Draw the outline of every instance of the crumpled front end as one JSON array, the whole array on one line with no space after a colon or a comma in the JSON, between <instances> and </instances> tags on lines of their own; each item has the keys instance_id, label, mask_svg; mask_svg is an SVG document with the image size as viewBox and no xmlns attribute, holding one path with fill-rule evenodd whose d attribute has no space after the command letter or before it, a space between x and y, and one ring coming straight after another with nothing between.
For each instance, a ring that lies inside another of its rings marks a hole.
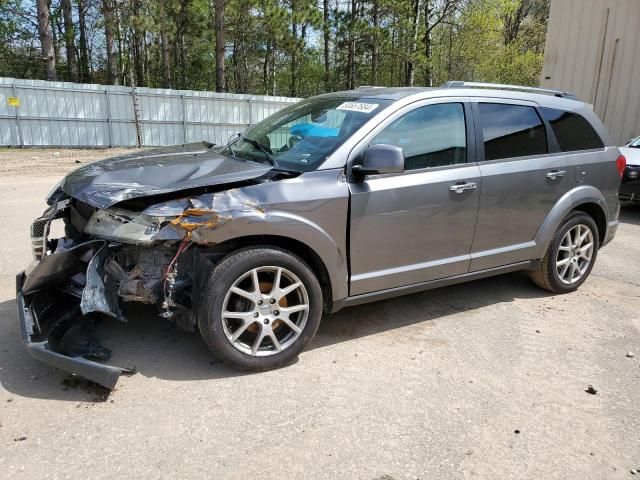
<instances>
[{"instance_id":1,"label":"crumpled front end","mask_svg":"<svg viewBox=\"0 0 640 480\"><path fill-rule=\"evenodd\" d=\"M242 214L261 215L262 210L239 189L188 196L156 203L148 202L143 209L127 204L100 209L68 196L60 191L52 197L51 206L32 224L31 235L34 263L17 277L17 301L23 341L34 357L61 369L75 373L110 389L114 387L119 375L130 369L97 363L109 359L111 351L100 344L93 334L95 325L104 321L128 321L124 312L127 302L138 302L155 307L160 316L187 330L195 330L199 288L216 256L222 254L207 248L215 245L215 229ZM53 222L63 222L65 235L56 239L49 238Z\"/></svg>"},{"instance_id":2,"label":"crumpled front end","mask_svg":"<svg viewBox=\"0 0 640 480\"><path fill-rule=\"evenodd\" d=\"M102 346L93 335L94 326L106 316L124 320L119 304L113 293L110 277L103 270L108 248L106 242L91 240L66 249L60 248L54 253L45 254L27 271L17 275L17 304L22 340L31 355L39 360L59 368L79 375L111 389L114 387L120 374L131 371L130 369L100 364L93 360L108 360L111 354L110 350Z\"/></svg>"}]
</instances>

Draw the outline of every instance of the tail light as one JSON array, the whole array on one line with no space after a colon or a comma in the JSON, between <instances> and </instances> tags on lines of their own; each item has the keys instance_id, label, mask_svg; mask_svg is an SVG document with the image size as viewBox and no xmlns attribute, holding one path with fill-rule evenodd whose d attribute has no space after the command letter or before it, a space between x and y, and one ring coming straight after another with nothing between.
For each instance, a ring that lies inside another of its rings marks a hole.
<instances>
[{"instance_id":1,"label":"tail light","mask_svg":"<svg viewBox=\"0 0 640 480\"><path fill-rule=\"evenodd\" d=\"M616 160L616 168L621 178L623 174L626 167L626 158L622 155L620 155Z\"/></svg>"}]
</instances>

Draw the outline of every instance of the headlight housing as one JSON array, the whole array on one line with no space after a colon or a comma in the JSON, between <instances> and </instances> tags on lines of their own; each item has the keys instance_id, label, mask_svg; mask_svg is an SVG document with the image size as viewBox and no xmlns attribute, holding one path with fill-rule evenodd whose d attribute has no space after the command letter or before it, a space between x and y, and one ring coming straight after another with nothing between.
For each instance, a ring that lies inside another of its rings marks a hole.
<instances>
[{"instance_id":1,"label":"headlight housing","mask_svg":"<svg viewBox=\"0 0 640 480\"><path fill-rule=\"evenodd\" d=\"M108 209L96 210L89 220L84 230L88 234L96 237L123 243L147 244L160 240L179 240L185 235L176 230L163 228L177 216L153 216L141 213L115 208Z\"/></svg>"}]
</instances>

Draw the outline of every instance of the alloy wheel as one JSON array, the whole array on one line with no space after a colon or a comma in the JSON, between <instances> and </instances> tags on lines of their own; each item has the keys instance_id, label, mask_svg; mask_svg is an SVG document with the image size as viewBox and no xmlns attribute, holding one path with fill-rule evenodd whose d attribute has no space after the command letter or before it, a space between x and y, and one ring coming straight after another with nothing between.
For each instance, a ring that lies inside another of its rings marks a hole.
<instances>
[{"instance_id":1,"label":"alloy wheel","mask_svg":"<svg viewBox=\"0 0 640 480\"><path fill-rule=\"evenodd\" d=\"M556 260L556 269L559 280L568 285L578 282L585 274L588 270L592 259L594 248L594 241L593 234L590 228L583 224L578 224L569 229L564 236L558 249Z\"/></svg>"},{"instance_id":2,"label":"alloy wheel","mask_svg":"<svg viewBox=\"0 0 640 480\"><path fill-rule=\"evenodd\" d=\"M229 341L237 350L252 356L267 356L277 354L290 346L298 339L306 324L309 312L309 298L306 287L298 277L288 269L277 266L266 266L252 269L240 276L232 285L228 291L223 302L221 315L224 333Z\"/></svg>"}]
</instances>

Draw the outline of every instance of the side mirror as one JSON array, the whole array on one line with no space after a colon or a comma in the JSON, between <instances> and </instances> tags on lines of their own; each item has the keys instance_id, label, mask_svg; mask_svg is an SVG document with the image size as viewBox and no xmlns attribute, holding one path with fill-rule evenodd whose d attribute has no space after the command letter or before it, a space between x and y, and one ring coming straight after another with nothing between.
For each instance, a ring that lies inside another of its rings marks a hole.
<instances>
[{"instance_id":1,"label":"side mirror","mask_svg":"<svg viewBox=\"0 0 640 480\"><path fill-rule=\"evenodd\" d=\"M400 173L404 172L404 164L405 160L402 148L396 146L384 144L377 144L369 147L364 153L361 165L352 165L352 171L354 175L362 176L372 174L379 174Z\"/></svg>"}]
</instances>

